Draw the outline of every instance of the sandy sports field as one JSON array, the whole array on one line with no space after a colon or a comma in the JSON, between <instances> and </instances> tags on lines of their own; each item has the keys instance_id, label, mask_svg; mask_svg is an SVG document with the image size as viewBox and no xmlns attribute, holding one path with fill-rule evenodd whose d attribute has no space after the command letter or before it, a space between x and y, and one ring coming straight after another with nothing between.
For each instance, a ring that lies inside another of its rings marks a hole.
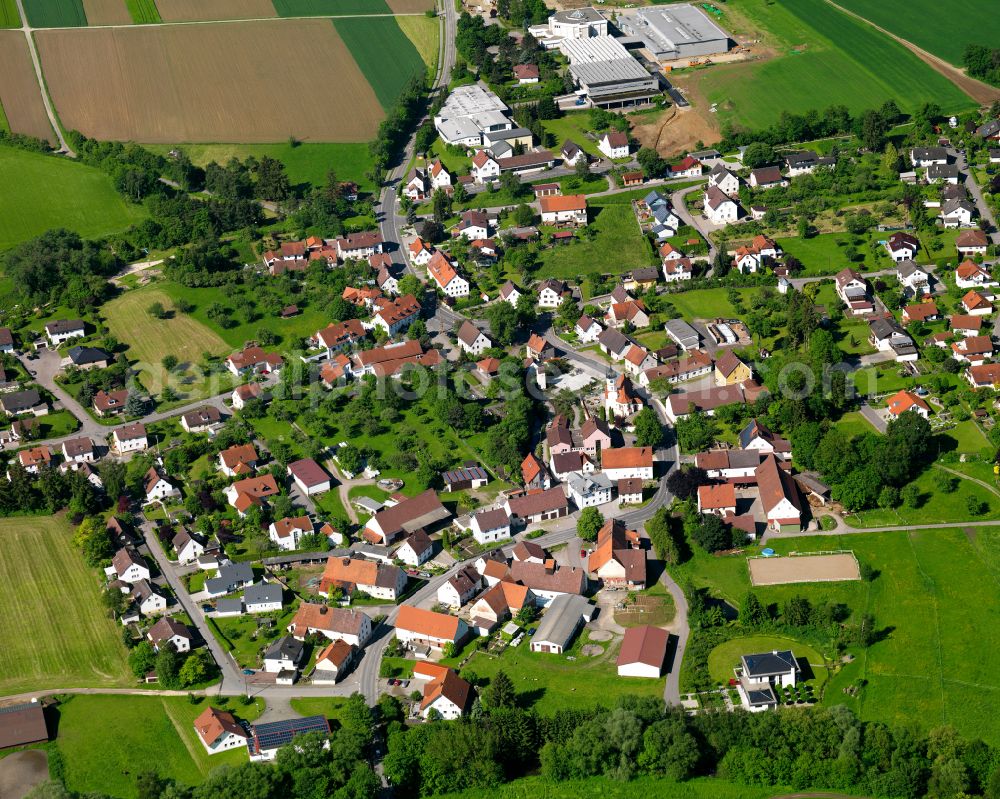
<instances>
[{"instance_id":1,"label":"sandy sports field","mask_svg":"<svg viewBox=\"0 0 1000 799\"><path fill-rule=\"evenodd\" d=\"M277 15L271 0L157 0L156 7L165 22L183 21L228 20L273 18Z\"/></svg>"},{"instance_id":2,"label":"sandy sports field","mask_svg":"<svg viewBox=\"0 0 1000 799\"><path fill-rule=\"evenodd\" d=\"M63 124L93 138L154 143L201 142L263 143L287 140L291 135L302 141L367 141L373 137L384 114L376 96L329 19L221 23L217 24L38 31L36 35L49 91Z\"/></svg>"},{"instance_id":3,"label":"sandy sports field","mask_svg":"<svg viewBox=\"0 0 1000 799\"><path fill-rule=\"evenodd\" d=\"M128 25L134 23L124 0L82 0L89 25Z\"/></svg>"},{"instance_id":4,"label":"sandy sports field","mask_svg":"<svg viewBox=\"0 0 1000 799\"><path fill-rule=\"evenodd\" d=\"M23 33L16 30L2 30L0 34L0 99L11 130L15 132L53 141L53 133L44 106L36 77Z\"/></svg>"},{"instance_id":5,"label":"sandy sports field","mask_svg":"<svg viewBox=\"0 0 1000 799\"><path fill-rule=\"evenodd\" d=\"M842 553L748 559L751 583L756 586L808 582L819 582L860 580L860 573L858 563L852 552Z\"/></svg>"}]
</instances>

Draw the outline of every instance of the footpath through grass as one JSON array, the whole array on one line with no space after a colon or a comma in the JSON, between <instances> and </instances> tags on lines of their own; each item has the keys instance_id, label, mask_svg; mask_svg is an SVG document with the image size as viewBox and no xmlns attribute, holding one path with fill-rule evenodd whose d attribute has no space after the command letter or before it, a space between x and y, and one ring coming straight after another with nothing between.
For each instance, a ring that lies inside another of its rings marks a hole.
<instances>
[{"instance_id":1,"label":"footpath through grass","mask_svg":"<svg viewBox=\"0 0 1000 799\"><path fill-rule=\"evenodd\" d=\"M0 689L0 695L39 689L74 687L117 687L134 685L134 679L127 669L119 625L105 613L100 598L100 576L85 565L80 554L72 545L72 528L64 516L10 518L0 520Z\"/></svg>"},{"instance_id":2,"label":"footpath through grass","mask_svg":"<svg viewBox=\"0 0 1000 799\"><path fill-rule=\"evenodd\" d=\"M137 797L136 776L144 770L154 769L161 778L169 778L186 785L197 785L215 768L221 765L237 765L248 760L245 747L209 756L194 732L193 722L213 700L203 699L192 705L186 697L80 695L71 697L59 707L59 732L56 744L65 761L66 787L75 792L93 791L126 799ZM259 699L248 707L232 699L225 707L239 718L250 721L255 720L263 709L263 701Z\"/></svg>"},{"instance_id":3,"label":"footpath through grass","mask_svg":"<svg viewBox=\"0 0 1000 799\"><path fill-rule=\"evenodd\" d=\"M38 235L51 228L64 227L87 237L96 237L123 230L146 217L145 207L126 203L115 190L109 177L96 169L61 157L36 153L0 146L0 203L0 251Z\"/></svg>"}]
</instances>

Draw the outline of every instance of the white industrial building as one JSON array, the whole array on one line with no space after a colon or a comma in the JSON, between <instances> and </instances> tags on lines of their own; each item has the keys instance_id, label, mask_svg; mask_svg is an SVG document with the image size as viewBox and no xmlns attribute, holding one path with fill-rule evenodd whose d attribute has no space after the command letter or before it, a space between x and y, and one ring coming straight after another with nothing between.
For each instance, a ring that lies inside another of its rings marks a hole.
<instances>
[{"instance_id":1,"label":"white industrial building","mask_svg":"<svg viewBox=\"0 0 1000 799\"><path fill-rule=\"evenodd\" d=\"M435 127L443 141L448 144L471 147L478 147L484 145L484 135L491 132L515 129L515 125L507 115L509 108L498 96L483 85L478 83L457 87L451 91L439 113L434 118Z\"/></svg>"},{"instance_id":2,"label":"white industrial building","mask_svg":"<svg viewBox=\"0 0 1000 799\"><path fill-rule=\"evenodd\" d=\"M661 61L672 61L682 59L693 59L727 52L730 45L729 35L699 9L690 4L682 3L641 8L631 13L624 13L618 19L618 25L625 36L639 40L652 57Z\"/></svg>"},{"instance_id":3,"label":"white industrial building","mask_svg":"<svg viewBox=\"0 0 1000 799\"><path fill-rule=\"evenodd\" d=\"M546 24L529 27L529 31L545 49L555 49L564 39L581 39L608 35L608 21L593 7L581 8L557 12L548 18Z\"/></svg>"},{"instance_id":4,"label":"white industrial building","mask_svg":"<svg viewBox=\"0 0 1000 799\"><path fill-rule=\"evenodd\" d=\"M577 94L587 97L595 106L606 108L618 108L643 104L651 101L661 93L659 79L639 63L618 40L610 36L600 36L582 39L563 39L558 46L570 61L569 71L577 87Z\"/></svg>"}]
</instances>

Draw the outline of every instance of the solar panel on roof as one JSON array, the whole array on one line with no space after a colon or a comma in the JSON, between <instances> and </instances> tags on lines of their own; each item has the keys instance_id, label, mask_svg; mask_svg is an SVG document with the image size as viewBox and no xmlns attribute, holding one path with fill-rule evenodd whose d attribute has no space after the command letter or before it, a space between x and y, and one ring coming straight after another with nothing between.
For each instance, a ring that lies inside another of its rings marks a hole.
<instances>
[{"instance_id":1,"label":"solar panel on roof","mask_svg":"<svg viewBox=\"0 0 1000 799\"><path fill-rule=\"evenodd\" d=\"M319 732L330 733L329 724L326 718L321 715L307 717L253 725L254 738L253 742L255 751L278 748L290 742L297 736L313 732Z\"/></svg>"}]
</instances>

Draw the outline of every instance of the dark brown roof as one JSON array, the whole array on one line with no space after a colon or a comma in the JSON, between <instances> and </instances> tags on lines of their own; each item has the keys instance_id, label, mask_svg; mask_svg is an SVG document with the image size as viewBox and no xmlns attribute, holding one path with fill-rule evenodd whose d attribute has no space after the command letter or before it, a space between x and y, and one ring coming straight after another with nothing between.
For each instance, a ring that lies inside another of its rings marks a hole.
<instances>
[{"instance_id":1,"label":"dark brown roof","mask_svg":"<svg viewBox=\"0 0 1000 799\"><path fill-rule=\"evenodd\" d=\"M571 594L583 594L587 584L587 578L585 572L581 569L565 567L556 569L552 569L544 563L539 563L527 561L514 561L509 568L512 580L534 590L557 592Z\"/></svg>"},{"instance_id":2,"label":"dark brown roof","mask_svg":"<svg viewBox=\"0 0 1000 799\"><path fill-rule=\"evenodd\" d=\"M511 498L508 500L511 513L522 518L526 518L568 506L568 501L561 487L557 486L546 490Z\"/></svg>"},{"instance_id":3,"label":"dark brown roof","mask_svg":"<svg viewBox=\"0 0 1000 799\"><path fill-rule=\"evenodd\" d=\"M288 464L288 473L295 479L302 482L309 487L322 484L330 481L330 477L323 469L320 465L310 458L305 458Z\"/></svg>"},{"instance_id":4,"label":"dark brown roof","mask_svg":"<svg viewBox=\"0 0 1000 799\"><path fill-rule=\"evenodd\" d=\"M378 511L373 518L378 524L385 536L390 539L402 531L409 532L449 517L450 513L441 503L434 489L429 489L419 495L405 500L392 507Z\"/></svg>"},{"instance_id":5,"label":"dark brown roof","mask_svg":"<svg viewBox=\"0 0 1000 799\"><path fill-rule=\"evenodd\" d=\"M191 428L200 426L216 424L221 421L221 414L217 407L211 406L205 406L184 414L183 419L187 427Z\"/></svg>"},{"instance_id":6,"label":"dark brown roof","mask_svg":"<svg viewBox=\"0 0 1000 799\"><path fill-rule=\"evenodd\" d=\"M48 734L43 707L40 703L32 702L0 707L0 749L31 744L48 740Z\"/></svg>"}]
</instances>

